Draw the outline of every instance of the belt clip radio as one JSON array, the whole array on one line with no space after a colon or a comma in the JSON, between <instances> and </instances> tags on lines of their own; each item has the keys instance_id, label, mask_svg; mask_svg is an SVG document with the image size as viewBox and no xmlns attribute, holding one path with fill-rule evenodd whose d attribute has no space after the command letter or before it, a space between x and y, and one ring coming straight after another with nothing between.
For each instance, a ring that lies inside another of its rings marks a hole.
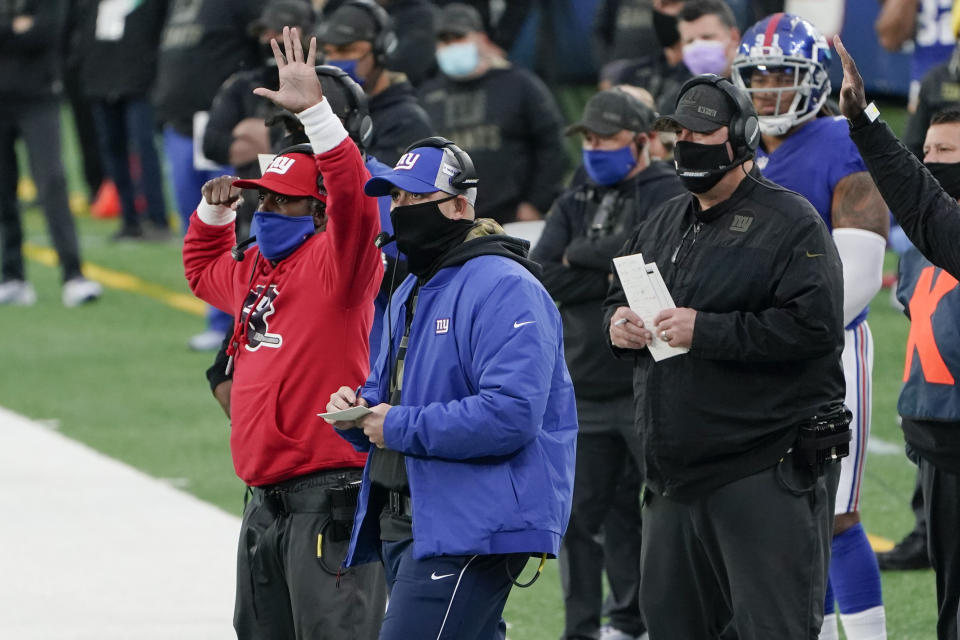
<instances>
[{"instance_id":1,"label":"belt clip radio","mask_svg":"<svg viewBox=\"0 0 960 640\"><path fill-rule=\"evenodd\" d=\"M328 488L327 493L330 505L332 530L330 534L331 539L335 541L343 541L349 539L354 520L361 483L361 480L347 482L339 486Z\"/></svg>"},{"instance_id":2,"label":"belt clip radio","mask_svg":"<svg viewBox=\"0 0 960 640\"><path fill-rule=\"evenodd\" d=\"M812 467L837 462L842 458L849 455L849 444L852 438L850 427L852 415L845 405L841 404L832 407L823 414L814 416L800 425L797 444L799 458L807 465Z\"/></svg>"}]
</instances>

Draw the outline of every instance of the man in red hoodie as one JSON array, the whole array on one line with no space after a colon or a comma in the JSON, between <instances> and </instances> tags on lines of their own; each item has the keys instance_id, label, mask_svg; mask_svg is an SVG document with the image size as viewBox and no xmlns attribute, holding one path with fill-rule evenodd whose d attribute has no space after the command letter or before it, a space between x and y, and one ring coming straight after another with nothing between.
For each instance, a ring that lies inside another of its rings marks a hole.
<instances>
[{"instance_id":1,"label":"man in red hoodie","mask_svg":"<svg viewBox=\"0 0 960 640\"><path fill-rule=\"evenodd\" d=\"M284 29L285 59L275 41L273 46L280 70L280 91L254 90L298 116L311 143L278 155L257 181L225 176L207 182L184 242L184 267L191 289L200 298L235 315L235 327L228 351L235 378L231 394L231 446L236 473L251 488L240 535L234 626L240 639L376 638L385 605L385 583L381 568L375 565L345 570L337 579L353 517L365 454L359 454L316 415L344 378L361 385L368 373L368 340L382 269L380 254L373 243L380 227L376 201L362 194L367 174L361 155L325 99L314 69L315 41L305 57L296 30ZM235 210L241 188L260 190L260 205L254 217L257 246L232 258Z\"/></svg>"}]
</instances>

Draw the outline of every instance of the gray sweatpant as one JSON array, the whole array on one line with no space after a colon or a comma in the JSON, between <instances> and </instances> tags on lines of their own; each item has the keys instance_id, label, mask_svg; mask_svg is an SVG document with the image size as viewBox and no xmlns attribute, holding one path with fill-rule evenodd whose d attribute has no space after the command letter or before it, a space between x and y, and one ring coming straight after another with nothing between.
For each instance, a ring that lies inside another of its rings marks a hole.
<instances>
[{"instance_id":1,"label":"gray sweatpant","mask_svg":"<svg viewBox=\"0 0 960 640\"><path fill-rule=\"evenodd\" d=\"M831 463L819 477L808 468L795 466L789 453L778 465L723 486L686 504L648 492L643 513L640 604L652 640L771 640L816 640L821 626L832 535L834 501L841 465Z\"/></svg>"}]
</instances>

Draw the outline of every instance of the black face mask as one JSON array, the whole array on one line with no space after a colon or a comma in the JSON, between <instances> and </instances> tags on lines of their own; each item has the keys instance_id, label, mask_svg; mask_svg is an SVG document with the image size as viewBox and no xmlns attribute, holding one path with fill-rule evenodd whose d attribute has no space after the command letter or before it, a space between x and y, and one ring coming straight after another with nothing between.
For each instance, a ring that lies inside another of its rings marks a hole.
<instances>
[{"instance_id":1,"label":"black face mask","mask_svg":"<svg viewBox=\"0 0 960 640\"><path fill-rule=\"evenodd\" d=\"M394 230L398 250L406 254L409 271L420 277L426 275L436 261L450 248L461 243L473 225L473 221L465 219L452 220L443 215L438 205L458 197L451 196L447 198L414 205L395 207L390 214Z\"/></svg>"},{"instance_id":2,"label":"black face mask","mask_svg":"<svg viewBox=\"0 0 960 640\"><path fill-rule=\"evenodd\" d=\"M950 197L955 199L960 198L960 163L938 163L933 162L924 164L927 168L943 188Z\"/></svg>"},{"instance_id":3,"label":"black face mask","mask_svg":"<svg viewBox=\"0 0 960 640\"><path fill-rule=\"evenodd\" d=\"M694 193L703 193L714 187L737 163L730 160L726 142L713 145L702 144L685 141L676 141L674 149L677 174L686 189Z\"/></svg>"},{"instance_id":4,"label":"black face mask","mask_svg":"<svg viewBox=\"0 0 960 640\"><path fill-rule=\"evenodd\" d=\"M670 47L679 41L680 37L677 24L679 19L675 16L653 10L652 19L652 26L658 41L663 48Z\"/></svg>"}]
</instances>

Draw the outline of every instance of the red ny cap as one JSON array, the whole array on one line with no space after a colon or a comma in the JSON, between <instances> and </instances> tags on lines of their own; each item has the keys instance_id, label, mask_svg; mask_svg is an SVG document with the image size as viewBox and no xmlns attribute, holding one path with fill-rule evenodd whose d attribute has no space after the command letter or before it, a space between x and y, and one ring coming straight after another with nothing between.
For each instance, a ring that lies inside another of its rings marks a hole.
<instances>
[{"instance_id":1,"label":"red ny cap","mask_svg":"<svg viewBox=\"0 0 960 640\"><path fill-rule=\"evenodd\" d=\"M326 202L326 192L323 188L322 179L318 170L313 156L298 152L276 156L264 171L262 177L258 179L243 179L234 181L233 186L245 189L265 189L282 195L298 197L309 196Z\"/></svg>"}]
</instances>

